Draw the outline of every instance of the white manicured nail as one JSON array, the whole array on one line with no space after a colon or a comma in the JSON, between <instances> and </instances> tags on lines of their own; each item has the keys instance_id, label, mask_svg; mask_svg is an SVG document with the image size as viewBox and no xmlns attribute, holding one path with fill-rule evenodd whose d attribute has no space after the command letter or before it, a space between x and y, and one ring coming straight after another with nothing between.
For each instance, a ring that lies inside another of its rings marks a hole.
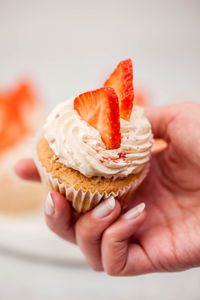
<instances>
[{"instance_id":1,"label":"white manicured nail","mask_svg":"<svg viewBox=\"0 0 200 300\"><path fill-rule=\"evenodd\" d=\"M52 216L54 213L55 212L54 205L51 195L51 193L49 192L46 199L45 206L45 212L47 215Z\"/></svg>"},{"instance_id":2,"label":"white manicured nail","mask_svg":"<svg viewBox=\"0 0 200 300\"><path fill-rule=\"evenodd\" d=\"M139 216L141 214L145 207L145 203L141 203L130 210L123 215L123 218L128 219L135 218Z\"/></svg>"},{"instance_id":3,"label":"white manicured nail","mask_svg":"<svg viewBox=\"0 0 200 300\"><path fill-rule=\"evenodd\" d=\"M96 207L94 208L93 212L93 216L98 219L102 218L108 215L115 207L115 201L114 197L111 197L101 203Z\"/></svg>"}]
</instances>

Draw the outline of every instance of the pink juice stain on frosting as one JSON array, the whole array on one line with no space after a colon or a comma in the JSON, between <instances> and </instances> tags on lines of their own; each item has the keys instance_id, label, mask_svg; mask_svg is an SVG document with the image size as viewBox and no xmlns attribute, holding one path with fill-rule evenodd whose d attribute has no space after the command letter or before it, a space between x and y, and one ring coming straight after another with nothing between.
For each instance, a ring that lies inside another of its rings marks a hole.
<instances>
[{"instance_id":1,"label":"pink juice stain on frosting","mask_svg":"<svg viewBox=\"0 0 200 300\"><path fill-rule=\"evenodd\" d=\"M121 158L123 161L128 163L126 155L128 154L121 152L123 153L119 153L118 156L118 158L106 157L101 157L104 159L99 161L102 163L106 162L109 163L111 162L118 163Z\"/></svg>"}]
</instances>

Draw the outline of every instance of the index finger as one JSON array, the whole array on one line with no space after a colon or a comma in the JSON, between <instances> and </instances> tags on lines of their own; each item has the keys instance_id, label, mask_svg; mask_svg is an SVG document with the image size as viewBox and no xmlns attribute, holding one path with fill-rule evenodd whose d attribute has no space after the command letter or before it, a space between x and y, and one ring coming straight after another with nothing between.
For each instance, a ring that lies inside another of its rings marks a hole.
<instances>
[{"instance_id":1,"label":"index finger","mask_svg":"<svg viewBox=\"0 0 200 300\"><path fill-rule=\"evenodd\" d=\"M168 131L170 124L174 121L176 114L177 107L174 105L165 105L167 106L153 107L145 107L144 109L145 115L148 119L150 121L153 133L155 138L159 138L163 139L168 142L169 140L169 131Z\"/></svg>"}]
</instances>

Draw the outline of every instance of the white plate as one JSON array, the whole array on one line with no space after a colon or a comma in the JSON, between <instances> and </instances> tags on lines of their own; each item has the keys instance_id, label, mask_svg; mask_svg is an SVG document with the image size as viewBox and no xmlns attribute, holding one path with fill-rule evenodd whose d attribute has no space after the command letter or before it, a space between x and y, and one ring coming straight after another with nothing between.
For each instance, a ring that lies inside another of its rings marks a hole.
<instances>
[{"instance_id":1,"label":"white plate","mask_svg":"<svg viewBox=\"0 0 200 300\"><path fill-rule=\"evenodd\" d=\"M60 262L74 264L78 264L82 265L84 260L82 255L79 249L74 245L66 242L58 237L50 231L45 223L42 211L37 213L24 216L11 217L0 215L0 248L7 252L12 253L33 257L50 261L55 262Z\"/></svg>"}]
</instances>

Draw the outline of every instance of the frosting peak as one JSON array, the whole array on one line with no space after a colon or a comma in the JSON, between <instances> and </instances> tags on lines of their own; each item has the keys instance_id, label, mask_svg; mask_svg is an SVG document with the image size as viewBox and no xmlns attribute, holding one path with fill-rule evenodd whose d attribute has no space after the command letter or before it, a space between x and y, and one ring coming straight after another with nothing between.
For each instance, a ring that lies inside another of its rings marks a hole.
<instances>
[{"instance_id":1,"label":"frosting peak","mask_svg":"<svg viewBox=\"0 0 200 300\"><path fill-rule=\"evenodd\" d=\"M65 165L78 171L88 177L99 176L116 179L125 177L130 174L136 174L142 171L149 159L151 154L152 139L152 135L150 123L144 116L142 107L134 107L130 121L120 119L121 138L122 137L120 148L117 149L107 150L98 131L86 123L73 108L73 98L58 105L49 116L45 125L44 126L44 134L49 143L49 145L59 159L59 161Z\"/></svg>"}]
</instances>

